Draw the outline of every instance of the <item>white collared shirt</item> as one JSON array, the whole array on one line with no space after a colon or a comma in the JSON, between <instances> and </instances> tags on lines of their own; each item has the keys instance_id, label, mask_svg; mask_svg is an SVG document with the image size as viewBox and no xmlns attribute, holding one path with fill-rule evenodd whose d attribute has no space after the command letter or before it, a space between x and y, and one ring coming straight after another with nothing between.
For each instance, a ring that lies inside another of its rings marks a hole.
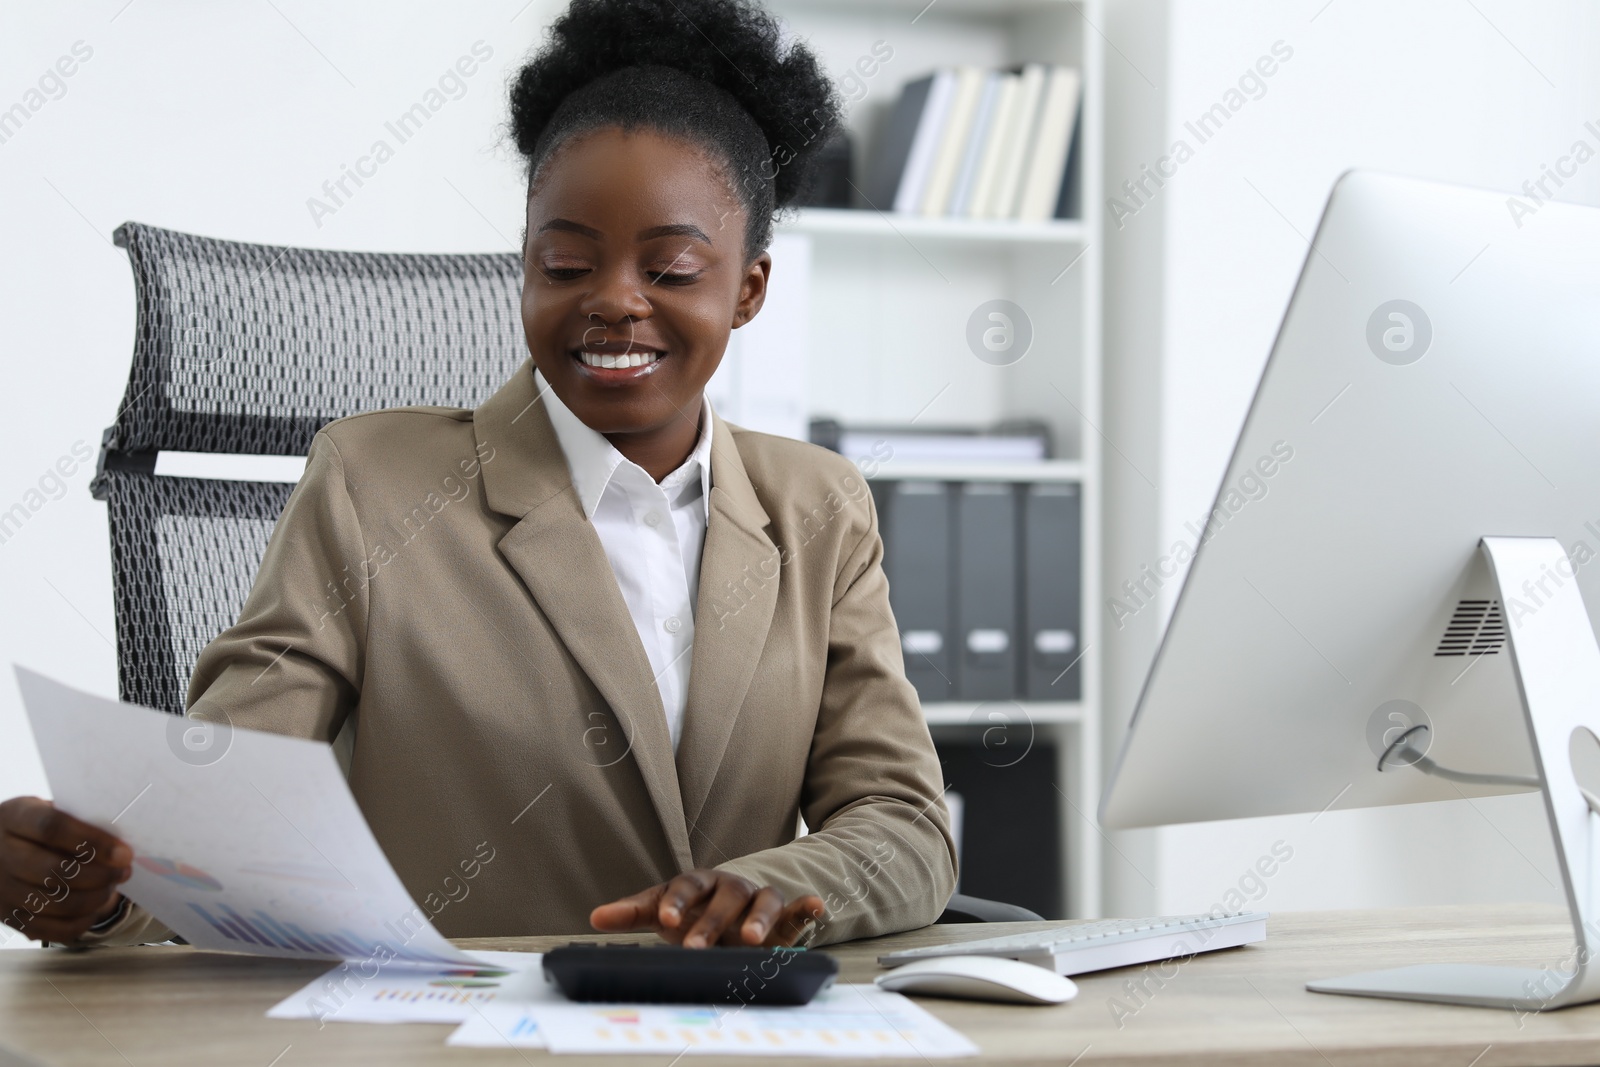
<instances>
[{"instance_id":1,"label":"white collared shirt","mask_svg":"<svg viewBox=\"0 0 1600 1067\"><path fill-rule=\"evenodd\" d=\"M587 426L563 404L536 370L534 380L565 456L576 492L598 535L652 669L665 713L674 752L681 738L691 666L698 579L708 517L712 420L710 400L703 398L699 441L686 461L658 484L645 470L624 457L604 436Z\"/></svg>"}]
</instances>

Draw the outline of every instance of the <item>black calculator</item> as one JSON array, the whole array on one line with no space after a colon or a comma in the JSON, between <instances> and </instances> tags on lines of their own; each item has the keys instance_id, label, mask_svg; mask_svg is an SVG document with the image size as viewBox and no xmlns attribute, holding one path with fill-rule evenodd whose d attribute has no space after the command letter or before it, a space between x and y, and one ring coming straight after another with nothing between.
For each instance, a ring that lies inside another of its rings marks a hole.
<instances>
[{"instance_id":1,"label":"black calculator","mask_svg":"<svg viewBox=\"0 0 1600 1067\"><path fill-rule=\"evenodd\" d=\"M643 945L632 943L573 943L544 953L543 974L571 1001L700 1004L804 1005L834 981L838 972L837 960L820 952L789 948L715 947L691 949L663 944Z\"/></svg>"}]
</instances>

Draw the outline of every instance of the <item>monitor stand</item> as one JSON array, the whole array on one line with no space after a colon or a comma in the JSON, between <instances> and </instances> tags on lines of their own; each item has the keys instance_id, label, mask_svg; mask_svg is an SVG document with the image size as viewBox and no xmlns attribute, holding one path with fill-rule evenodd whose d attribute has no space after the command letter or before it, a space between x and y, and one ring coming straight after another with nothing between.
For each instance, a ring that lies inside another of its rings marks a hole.
<instances>
[{"instance_id":1,"label":"monitor stand","mask_svg":"<svg viewBox=\"0 0 1600 1067\"><path fill-rule=\"evenodd\" d=\"M1484 537L1481 544L1508 623L1508 646L1527 722L1575 938L1572 948L1543 969L1464 964L1428 964L1309 982L1306 988L1319 992L1492 1007L1532 1012L1600 1000L1600 967L1591 966L1600 945L1600 821L1590 801L1598 790L1584 787L1574 769L1574 744L1596 746L1593 726L1600 726L1600 651L1567 554L1556 539L1545 537Z\"/></svg>"}]
</instances>

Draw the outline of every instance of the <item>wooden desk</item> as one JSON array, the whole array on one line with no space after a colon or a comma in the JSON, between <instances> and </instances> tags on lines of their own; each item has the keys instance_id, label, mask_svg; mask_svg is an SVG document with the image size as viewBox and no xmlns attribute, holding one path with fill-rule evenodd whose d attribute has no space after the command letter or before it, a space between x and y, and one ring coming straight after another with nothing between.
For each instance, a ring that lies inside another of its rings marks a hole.
<instances>
[{"instance_id":1,"label":"wooden desk","mask_svg":"<svg viewBox=\"0 0 1600 1067\"><path fill-rule=\"evenodd\" d=\"M1554 908L1494 907L1371 912L1285 913L1273 916L1266 943L1197 957L1135 998L1124 984L1144 977L1141 968L1082 976L1077 1001L1058 1007L1036 1008L929 999L920 1002L975 1041L983 1051L981 1062L1016 1064L1278 1064L1335 1065L1436 1064L1454 1067L1600 1063L1600 1004L1519 1018L1511 1012L1311 994L1305 980L1411 963L1457 961L1549 966L1566 956L1569 931ZM209 954L170 948L0 952L0 1043L48 1064L139 1066L147 1064L235 1064L250 1067L296 1067L307 1064L528 1064L556 1059L541 1051L449 1049L443 1043L450 1026L389 1026L266 1020L265 1010L325 970L327 965ZM841 960L843 981L867 981L878 971L873 958L888 948L1029 928L1029 924L936 927L828 950ZM569 938L464 940L465 948L540 950ZM568 1063L665 1067L671 1056L564 1057ZM1113 997L1133 1013L1114 1018ZM702 1064L729 1063L728 1057L703 1057Z\"/></svg>"}]
</instances>

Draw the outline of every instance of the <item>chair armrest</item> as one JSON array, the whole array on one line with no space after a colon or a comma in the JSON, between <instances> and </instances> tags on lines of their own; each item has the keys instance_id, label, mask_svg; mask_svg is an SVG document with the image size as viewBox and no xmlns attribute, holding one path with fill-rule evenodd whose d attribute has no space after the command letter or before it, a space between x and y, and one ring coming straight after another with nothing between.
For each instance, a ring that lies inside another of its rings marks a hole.
<instances>
[{"instance_id":1,"label":"chair armrest","mask_svg":"<svg viewBox=\"0 0 1600 1067\"><path fill-rule=\"evenodd\" d=\"M956 893L950 900L936 923L1008 922L1031 921L1043 921L1043 917L1025 908L1019 906Z\"/></svg>"}]
</instances>

